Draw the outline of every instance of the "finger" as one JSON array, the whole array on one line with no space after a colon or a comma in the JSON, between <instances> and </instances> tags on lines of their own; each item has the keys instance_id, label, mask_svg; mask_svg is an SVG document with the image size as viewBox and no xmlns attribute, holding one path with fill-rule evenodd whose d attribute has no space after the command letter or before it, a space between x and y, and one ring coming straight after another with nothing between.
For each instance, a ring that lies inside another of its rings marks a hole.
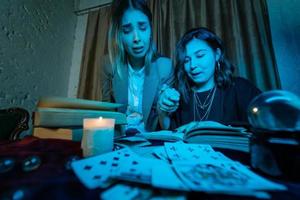
<instances>
[{"instance_id":1,"label":"finger","mask_svg":"<svg viewBox=\"0 0 300 200\"><path fill-rule=\"evenodd\" d=\"M174 107L176 104L172 101L168 99L163 99L162 101L162 105L168 107Z\"/></svg>"},{"instance_id":2,"label":"finger","mask_svg":"<svg viewBox=\"0 0 300 200\"><path fill-rule=\"evenodd\" d=\"M160 110L171 113L172 112L176 111L177 110L177 106L173 107L170 107L162 106L161 105Z\"/></svg>"},{"instance_id":3,"label":"finger","mask_svg":"<svg viewBox=\"0 0 300 200\"><path fill-rule=\"evenodd\" d=\"M173 101L179 101L180 97L180 94L174 89L168 89L166 92L166 94L167 98Z\"/></svg>"},{"instance_id":4,"label":"finger","mask_svg":"<svg viewBox=\"0 0 300 200\"><path fill-rule=\"evenodd\" d=\"M160 107L159 109L162 111L170 113L171 111L172 113L172 109L165 107Z\"/></svg>"},{"instance_id":5,"label":"finger","mask_svg":"<svg viewBox=\"0 0 300 200\"><path fill-rule=\"evenodd\" d=\"M179 102L180 98L181 97L173 96L173 95L169 97L169 101L170 100L176 103L177 102Z\"/></svg>"},{"instance_id":6,"label":"finger","mask_svg":"<svg viewBox=\"0 0 300 200\"><path fill-rule=\"evenodd\" d=\"M171 89L173 94L174 95L178 97L180 97L180 93L175 89L173 88Z\"/></svg>"}]
</instances>

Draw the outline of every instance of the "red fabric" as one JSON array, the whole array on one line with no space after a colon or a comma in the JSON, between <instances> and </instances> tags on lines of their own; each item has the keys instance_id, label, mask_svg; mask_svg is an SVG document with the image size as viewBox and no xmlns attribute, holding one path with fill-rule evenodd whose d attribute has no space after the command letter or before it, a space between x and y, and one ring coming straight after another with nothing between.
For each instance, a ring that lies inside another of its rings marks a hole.
<instances>
[{"instance_id":1,"label":"red fabric","mask_svg":"<svg viewBox=\"0 0 300 200\"><path fill-rule=\"evenodd\" d=\"M24 194L25 199L38 199L42 198L51 199L51 198L58 199L69 197L73 199L82 198L82 195L88 194L88 192L92 195L79 181L72 171L73 170L66 170L65 166L67 159L71 156L82 156L82 152L80 146L80 142L76 142L56 139L40 139L33 137L27 137L22 140L15 142L0 142L0 158L5 158L9 157L14 159L16 163L13 169L9 172L0 175L0 199L6 199L6 197L12 197L17 190L22 190ZM41 160L41 164L39 168L30 172L24 172L22 169L22 161L27 157L33 155L39 156Z\"/></svg>"}]
</instances>

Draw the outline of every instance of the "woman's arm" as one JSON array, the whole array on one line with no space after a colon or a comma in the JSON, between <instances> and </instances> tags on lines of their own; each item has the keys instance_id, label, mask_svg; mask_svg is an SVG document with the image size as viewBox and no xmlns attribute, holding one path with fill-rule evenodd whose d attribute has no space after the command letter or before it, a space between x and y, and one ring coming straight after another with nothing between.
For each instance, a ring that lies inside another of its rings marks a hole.
<instances>
[{"instance_id":1,"label":"woman's arm","mask_svg":"<svg viewBox=\"0 0 300 200\"><path fill-rule=\"evenodd\" d=\"M161 90L159 95L157 105L157 109L159 120L160 125L162 129L169 129L171 123L170 114L176 111L179 105L180 95L178 91L173 88L168 87L170 86L164 85Z\"/></svg>"},{"instance_id":2,"label":"woman's arm","mask_svg":"<svg viewBox=\"0 0 300 200\"><path fill-rule=\"evenodd\" d=\"M100 82L101 86L101 101L109 102L113 102L112 93L112 76L113 78L112 71L112 67L108 58L108 56L105 56L101 65L101 78Z\"/></svg>"},{"instance_id":3,"label":"woman's arm","mask_svg":"<svg viewBox=\"0 0 300 200\"><path fill-rule=\"evenodd\" d=\"M158 91L157 106L156 105L158 115L158 119L161 129L169 129L171 124L170 113L175 111L176 110L178 106L179 96L180 96L178 92L174 89L173 88L175 80L174 71L171 60L168 58L164 57L160 57L157 61L158 70L160 78L160 90Z\"/></svg>"}]
</instances>

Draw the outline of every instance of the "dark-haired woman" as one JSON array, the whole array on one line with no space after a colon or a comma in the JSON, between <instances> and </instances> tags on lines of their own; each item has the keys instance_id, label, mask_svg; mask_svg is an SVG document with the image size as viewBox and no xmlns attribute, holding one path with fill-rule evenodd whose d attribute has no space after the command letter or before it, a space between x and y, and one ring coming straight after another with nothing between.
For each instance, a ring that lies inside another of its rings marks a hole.
<instances>
[{"instance_id":1,"label":"dark-haired woman","mask_svg":"<svg viewBox=\"0 0 300 200\"><path fill-rule=\"evenodd\" d=\"M234 66L225 58L223 43L220 38L211 31L205 28L198 28L189 31L181 38L177 45L176 52L176 66L175 73L177 77L177 85L176 89L179 93L181 98L177 107L178 102L174 101L166 101L166 99L171 99L174 94L174 88L167 89L161 94L159 102L159 107L161 111L166 113L170 110L176 110L176 127L195 121L216 121L224 124L243 125L247 123L247 108L251 100L256 96L262 92L249 81L243 78L233 76ZM170 128L170 121L165 119L164 128Z\"/></svg>"}]
</instances>

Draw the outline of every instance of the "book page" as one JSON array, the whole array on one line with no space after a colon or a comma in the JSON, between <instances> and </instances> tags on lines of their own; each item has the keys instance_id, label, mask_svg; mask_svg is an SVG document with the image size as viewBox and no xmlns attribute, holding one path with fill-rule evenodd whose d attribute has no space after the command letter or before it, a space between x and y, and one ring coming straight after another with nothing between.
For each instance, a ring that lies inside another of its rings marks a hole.
<instances>
[{"instance_id":1,"label":"book page","mask_svg":"<svg viewBox=\"0 0 300 200\"><path fill-rule=\"evenodd\" d=\"M184 134L180 132L175 132L167 130L161 130L163 131L147 132L143 132L137 135L143 137L149 140L154 140L171 141L179 141L183 139Z\"/></svg>"}]
</instances>

